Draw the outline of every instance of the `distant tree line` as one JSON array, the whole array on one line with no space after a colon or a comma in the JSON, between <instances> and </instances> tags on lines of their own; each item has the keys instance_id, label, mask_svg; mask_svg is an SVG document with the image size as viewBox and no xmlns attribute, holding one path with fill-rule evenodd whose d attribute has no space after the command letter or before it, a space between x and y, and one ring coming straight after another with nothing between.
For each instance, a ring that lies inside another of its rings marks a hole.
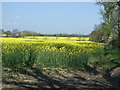
<instances>
[{"instance_id":1,"label":"distant tree line","mask_svg":"<svg viewBox=\"0 0 120 90\"><path fill-rule=\"evenodd\" d=\"M41 34L35 32L26 30L22 31L17 30L19 29L13 29L11 32L10 30L6 31L2 29L0 31L3 33L1 34L6 34L6 37L18 37L31 36L37 36Z\"/></svg>"},{"instance_id":2,"label":"distant tree line","mask_svg":"<svg viewBox=\"0 0 120 90\"><path fill-rule=\"evenodd\" d=\"M17 29L13 29L12 31L8 30L8 31L1 29L0 28L0 32L3 32L1 33L6 35L6 37L19 37L32 36L49 36L62 37L88 37L88 35L76 34L60 34L62 33L58 34L43 34L31 31L27 30L21 31Z\"/></svg>"}]
</instances>

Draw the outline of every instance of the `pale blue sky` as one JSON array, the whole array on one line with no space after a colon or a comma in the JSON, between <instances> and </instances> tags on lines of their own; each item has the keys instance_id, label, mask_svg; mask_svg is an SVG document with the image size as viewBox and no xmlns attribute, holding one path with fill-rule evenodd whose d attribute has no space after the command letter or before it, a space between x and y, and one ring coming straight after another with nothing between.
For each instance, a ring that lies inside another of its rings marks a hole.
<instances>
[{"instance_id":1,"label":"pale blue sky","mask_svg":"<svg viewBox=\"0 0 120 90\"><path fill-rule=\"evenodd\" d=\"M53 34L56 33L75 33L84 34L88 34L92 31L95 24L99 24L101 21L101 16L102 15L98 14L100 8L102 8L98 5L95 5L95 2L56 2L15 2L6 2L2 3L2 22L3 26L2 28L6 30L11 30L16 28L20 30L29 30L41 33Z\"/></svg>"},{"instance_id":2,"label":"pale blue sky","mask_svg":"<svg viewBox=\"0 0 120 90\"><path fill-rule=\"evenodd\" d=\"M2 27L2 2L0 2L0 30Z\"/></svg>"}]
</instances>

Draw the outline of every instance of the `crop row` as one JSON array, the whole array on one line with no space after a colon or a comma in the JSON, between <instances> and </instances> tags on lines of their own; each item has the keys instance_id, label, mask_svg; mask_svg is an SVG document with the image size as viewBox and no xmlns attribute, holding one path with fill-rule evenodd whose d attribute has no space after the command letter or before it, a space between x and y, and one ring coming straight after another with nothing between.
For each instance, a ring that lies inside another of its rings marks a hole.
<instances>
[{"instance_id":1,"label":"crop row","mask_svg":"<svg viewBox=\"0 0 120 90\"><path fill-rule=\"evenodd\" d=\"M31 41L30 39L28 43L28 39L18 38L3 38L2 41L2 60L3 66L11 67L15 66L34 66L35 64L42 63L57 65L61 65L71 67L83 67L88 64L88 63L93 57L96 58L99 56L101 56L103 52L103 46L97 43L89 41L59 41L41 42L31 42ZM32 41L36 41L34 40L32 40Z\"/></svg>"}]
</instances>

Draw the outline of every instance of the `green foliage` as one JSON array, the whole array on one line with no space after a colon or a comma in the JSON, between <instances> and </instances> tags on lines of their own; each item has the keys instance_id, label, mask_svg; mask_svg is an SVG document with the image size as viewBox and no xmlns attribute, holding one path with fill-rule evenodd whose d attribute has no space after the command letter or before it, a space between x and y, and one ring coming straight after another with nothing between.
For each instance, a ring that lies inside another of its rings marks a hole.
<instances>
[{"instance_id":1,"label":"green foliage","mask_svg":"<svg viewBox=\"0 0 120 90\"><path fill-rule=\"evenodd\" d=\"M103 52L103 48L98 45L99 44L94 43L92 47L91 45L90 47L88 46L93 44L86 45L86 47L83 47L61 43L62 44L57 43L59 44L54 43L48 44L44 44L40 43L36 44L30 43L31 44L19 43L13 43L9 44L7 43L3 43L2 47L3 51L2 53L2 57L3 63L2 61L3 67L33 67L35 64L40 63L50 64L57 65L62 66L60 65L67 67L74 67L81 68L85 67L90 60L91 57L96 58L102 54Z\"/></svg>"},{"instance_id":2,"label":"green foliage","mask_svg":"<svg viewBox=\"0 0 120 90\"><path fill-rule=\"evenodd\" d=\"M109 61L119 66L120 66L120 57L119 53L120 55L120 50L117 48L115 48L111 46L107 46L106 48L105 46L105 50L104 54L107 55L108 55L109 59Z\"/></svg>"},{"instance_id":3,"label":"green foliage","mask_svg":"<svg viewBox=\"0 0 120 90\"><path fill-rule=\"evenodd\" d=\"M88 37L88 35L76 34L66 34L62 33L58 34L43 34L31 31L27 30L21 31L17 29L13 29L12 31L8 31L1 29L0 28L0 33L6 34L8 38L9 37L19 37L32 36L50 36L63 37L69 37L67 38L72 37Z\"/></svg>"},{"instance_id":4,"label":"green foliage","mask_svg":"<svg viewBox=\"0 0 120 90\"><path fill-rule=\"evenodd\" d=\"M117 43L114 44L116 45L112 44L111 45L120 47L119 43L120 39L120 17L119 19L120 11L120 2L100 2L97 4L103 5L104 7L103 11L101 8L100 10L100 14L101 14L103 18L102 18L104 22L103 22L94 28L94 30L90 35L90 40L97 42L107 43L110 44L109 42L112 42L113 39L115 42L115 39ZM118 40L118 41L116 40L117 38Z\"/></svg>"},{"instance_id":5,"label":"green foliage","mask_svg":"<svg viewBox=\"0 0 120 90\"><path fill-rule=\"evenodd\" d=\"M116 66L120 66L120 57L119 53L120 55L120 50L115 48L110 45L111 46L106 46L104 49L104 54L99 56L102 56L97 58L98 59L91 57L91 58L88 64L89 65L99 70L101 70L99 71L104 73L111 68Z\"/></svg>"},{"instance_id":6,"label":"green foliage","mask_svg":"<svg viewBox=\"0 0 120 90\"><path fill-rule=\"evenodd\" d=\"M95 31L91 32L90 36L90 40L97 42L105 42L106 41L104 35L104 31L102 27L103 27L101 23L100 25L94 27L94 30ZM107 38L107 37L106 36L106 38Z\"/></svg>"},{"instance_id":7,"label":"green foliage","mask_svg":"<svg viewBox=\"0 0 120 90\"><path fill-rule=\"evenodd\" d=\"M118 1L114 2L99 2L98 4L105 6L104 7L103 11L101 8L100 10L100 14L101 14L103 18L102 18L104 22L100 24L102 25L102 27L101 29L103 33L104 31L103 36L108 38L105 39L105 43L107 41L108 42L115 39L119 39L117 40L120 41L120 17L119 19L120 11L120 2L116 2ZM118 45L116 45L120 47L119 42L117 42ZM103 37L102 39L104 39Z\"/></svg>"}]
</instances>

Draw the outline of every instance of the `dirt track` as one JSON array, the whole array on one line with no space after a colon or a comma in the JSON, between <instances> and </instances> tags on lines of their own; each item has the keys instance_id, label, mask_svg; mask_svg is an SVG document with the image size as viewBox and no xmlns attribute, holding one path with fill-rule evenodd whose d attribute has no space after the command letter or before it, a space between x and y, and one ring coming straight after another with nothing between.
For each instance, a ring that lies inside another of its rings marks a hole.
<instances>
[{"instance_id":1,"label":"dirt track","mask_svg":"<svg viewBox=\"0 0 120 90\"><path fill-rule=\"evenodd\" d=\"M11 88L18 89L35 89L50 88L75 88L79 89L84 88L118 88L118 83L113 81L111 78L107 77L104 75L100 73L91 72L81 71L67 71L66 69L56 68L50 68L52 69L47 68L43 68L43 70L41 71L37 69L32 70L28 69L22 69L18 70L21 72L18 74L11 73L13 74L8 78L7 73L4 73L4 77L7 77L7 78L3 79L3 84L2 86L3 90ZM10 69L9 72L11 71Z\"/></svg>"}]
</instances>

